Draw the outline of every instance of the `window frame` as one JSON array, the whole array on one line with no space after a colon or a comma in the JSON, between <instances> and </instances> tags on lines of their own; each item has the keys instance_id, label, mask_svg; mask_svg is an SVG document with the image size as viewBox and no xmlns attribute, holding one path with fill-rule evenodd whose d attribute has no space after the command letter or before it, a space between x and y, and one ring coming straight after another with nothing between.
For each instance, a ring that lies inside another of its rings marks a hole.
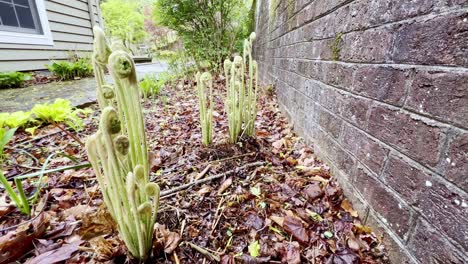
<instances>
[{"instance_id":1,"label":"window frame","mask_svg":"<svg viewBox=\"0 0 468 264\"><path fill-rule=\"evenodd\" d=\"M48 45L53 46L53 40L45 7L44 0L35 0L35 6L37 9L38 20L42 30L42 34L34 33L17 32L0 30L0 43L9 44L18 44L41 45Z\"/></svg>"}]
</instances>

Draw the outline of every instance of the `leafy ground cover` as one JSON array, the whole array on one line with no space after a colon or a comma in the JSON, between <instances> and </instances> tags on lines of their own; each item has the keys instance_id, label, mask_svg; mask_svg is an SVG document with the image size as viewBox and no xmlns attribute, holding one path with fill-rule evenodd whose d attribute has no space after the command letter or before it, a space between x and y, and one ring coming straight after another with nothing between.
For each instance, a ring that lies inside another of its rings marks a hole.
<instances>
[{"instance_id":1,"label":"leafy ground cover","mask_svg":"<svg viewBox=\"0 0 468 264\"><path fill-rule=\"evenodd\" d=\"M201 131L199 123L198 102L194 85L191 81L180 81L162 91L158 98L144 101L145 124L151 153L151 179L161 186L161 205L155 230L153 257L147 263L387 263L385 249L380 238L361 222L351 204L343 195L342 190L326 166L316 158L313 152L300 137L296 136L279 110L274 96L265 89L259 99L255 139L245 139L234 145L229 143L228 124L223 108L224 79L217 77L214 84L214 144L204 147L201 143ZM47 174L42 180L41 198L33 210L32 217L26 217L11 207L0 207L0 264L16 261L30 263L99 263L112 260L116 263L124 263L127 257L124 243L119 240L111 217L106 213L93 170L86 166L85 150L68 135L51 126L38 129L36 137L32 139L25 133L20 132L6 150L10 157L3 168L8 178L40 170L52 153L63 153L51 159L47 169L78 164L79 169ZM96 131L98 111L84 121L85 130L75 135L83 139ZM32 193L38 185L36 176L23 181L23 187L27 193ZM0 195L0 201L8 199L3 191Z\"/></svg>"}]
</instances>

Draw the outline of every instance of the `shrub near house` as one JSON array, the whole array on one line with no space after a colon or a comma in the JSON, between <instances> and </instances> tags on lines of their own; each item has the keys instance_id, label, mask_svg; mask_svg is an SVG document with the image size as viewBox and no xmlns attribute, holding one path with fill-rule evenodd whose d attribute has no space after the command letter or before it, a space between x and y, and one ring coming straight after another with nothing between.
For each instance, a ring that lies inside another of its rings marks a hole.
<instances>
[{"instance_id":1,"label":"shrub near house","mask_svg":"<svg viewBox=\"0 0 468 264\"><path fill-rule=\"evenodd\" d=\"M16 88L24 86L25 82L32 79L32 75L20 72L6 72L4 73L0 73L0 89Z\"/></svg>"}]
</instances>

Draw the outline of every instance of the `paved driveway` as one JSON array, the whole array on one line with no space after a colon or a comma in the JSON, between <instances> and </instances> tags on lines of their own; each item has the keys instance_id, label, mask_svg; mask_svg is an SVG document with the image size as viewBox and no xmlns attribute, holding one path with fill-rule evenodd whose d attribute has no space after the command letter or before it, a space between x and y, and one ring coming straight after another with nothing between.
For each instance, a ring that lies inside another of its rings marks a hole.
<instances>
[{"instance_id":1,"label":"paved driveway","mask_svg":"<svg viewBox=\"0 0 468 264\"><path fill-rule=\"evenodd\" d=\"M71 101L73 106L78 106L87 104L96 101L96 83L94 78L83 78L85 79L71 81L55 82L43 85L38 85L14 89L0 89L0 112L28 111L37 103L53 102L57 98L63 98ZM137 64L137 74L139 79L143 78L145 75L150 74L156 75L167 70L168 66L167 63L161 62L155 63ZM106 76L109 82L112 82L110 76Z\"/></svg>"}]
</instances>

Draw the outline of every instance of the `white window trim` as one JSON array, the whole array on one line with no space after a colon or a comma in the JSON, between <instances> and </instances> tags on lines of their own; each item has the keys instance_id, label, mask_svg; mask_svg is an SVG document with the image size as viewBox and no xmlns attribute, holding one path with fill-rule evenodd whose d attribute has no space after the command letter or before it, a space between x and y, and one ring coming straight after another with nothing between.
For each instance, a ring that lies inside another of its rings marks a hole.
<instances>
[{"instance_id":1,"label":"white window trim","mask_svg":"<svg viewBox=\"0 0 468 264\"><path fill-rule=\"evenodd\" d=\"M18 32L0 31L0 43L18 44L41 45L54 45L52 35L50 28L44 3L44 0L35 0L38 15L43 33L42 34L22 33Z\"/></svg>"}]
</instances>

